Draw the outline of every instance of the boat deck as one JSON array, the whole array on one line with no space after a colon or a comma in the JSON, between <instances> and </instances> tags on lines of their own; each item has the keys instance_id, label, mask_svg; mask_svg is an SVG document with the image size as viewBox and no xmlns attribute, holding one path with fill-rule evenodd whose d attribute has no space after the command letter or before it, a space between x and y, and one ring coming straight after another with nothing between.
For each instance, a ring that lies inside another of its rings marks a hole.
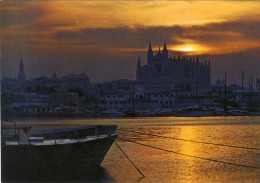
<instances>
[{"instance_id":1,"label":"boat deck","mask_svg":"<svg viewBox=\"0 0 260 183\"><path fill-rule=\"evenodd\" d=\"M33 145L37 146L46 145L53 145L66 144L70 144L82 142L93 141L99 139L103 139L108 137L109 136L114 136L112 135L98 135L100 136L95 136L83 138L69 139L70 138L62 139L49 139L45 140L44 138L40 137L34 138L36 137L30 138L30 142L29 144L28 140L23 140L18 142L17 140L9 140L5 141L5 145Z\"/></svg>"}]
</instances>

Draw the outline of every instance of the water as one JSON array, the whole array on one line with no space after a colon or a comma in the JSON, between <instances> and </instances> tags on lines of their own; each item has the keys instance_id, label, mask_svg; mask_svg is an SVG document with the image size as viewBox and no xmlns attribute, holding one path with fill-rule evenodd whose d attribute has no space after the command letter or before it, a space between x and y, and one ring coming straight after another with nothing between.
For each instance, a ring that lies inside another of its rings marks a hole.
<instances>
[{"instance_id":1,"label":"water","mask_svg":"<svg viewBox=\"0 0 260 183\"><path fill-rule=\"evenodd\" d=\"M102 169L98 174L94 181L105 182L260 182L260 169L238 166L200 159L154 149L118 139L117 142L120 146L145 176L144 179L136 170L117 147L114 143L101 165ZM88 124L118 124L120 129L177 138L197 141L256 148L260 148L260 116L253 117L175 117L145 118L111 119L68 119L64 120L58 119L30 119L19 120L19 124L28 124L32 126L34 130L45 128L72 127ZM255 150L235 148L169 139L161 138L144 134L127 132L118 130L119 137L124 138L163 149L188 155L250 166L260 167L260 150Z\"/></svg>"}]
</instances>

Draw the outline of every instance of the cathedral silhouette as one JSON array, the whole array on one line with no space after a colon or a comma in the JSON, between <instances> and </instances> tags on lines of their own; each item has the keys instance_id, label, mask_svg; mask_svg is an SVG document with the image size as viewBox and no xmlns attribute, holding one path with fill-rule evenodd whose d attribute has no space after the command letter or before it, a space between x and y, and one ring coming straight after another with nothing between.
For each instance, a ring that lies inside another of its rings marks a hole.
<instances>
[{"instance_id":1,"label":"cathedral silhouette","mask_svg":"<svg viewBox=\"0 0 260 183\"><path fill-rule=\"evenodd\" d=\"M169 55L166 43L164 44L162 52L159 47L158 52L154 55L150 42L147 53L147 63L142 66L139 56L138 58L136 72L136 80L142 82L170 83L175 88L183 89L187 88L192 89L206 89L210 88L211 84L211 69L210 61L205 60L205 63L200 63L199 57L193 58L195 57L191 57L183 56L182 59L179 55L176 59L175 55L173 58Z\"/></svg>"}]
</instances>

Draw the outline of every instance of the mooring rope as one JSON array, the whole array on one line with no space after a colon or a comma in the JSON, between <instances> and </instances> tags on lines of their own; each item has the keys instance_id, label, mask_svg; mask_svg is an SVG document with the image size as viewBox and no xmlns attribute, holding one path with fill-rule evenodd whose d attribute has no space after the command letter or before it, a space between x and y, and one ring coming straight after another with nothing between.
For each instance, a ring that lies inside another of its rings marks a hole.
<instances>
[{"instance_id":1,"label":"mooring rope","mask_svg":"<svg viewBox=\"0 0 260 183\"><path fill-rule=\"evenodd\" d=\"M208 142L206 142L191 140L185 139L173 137L164 136L160 135L147 133L135 131L130 130L118 129L119 130L127 132L142 134L152 136L168 139L184 141L188 142L204 144L220 146L228 147L233 148L237 148L251 150L258 150L259 152L260 148L250 147L237 146L233 145L223 144Z\"/></svg>"},{"instance_id":2,"label":"mooring rope","mask_svg":"<svg viewBox=\"0 0 260 183\"><path fill-rule=\"evenodd\" d=\"M154 149L160 150L162 151L176 154L188 157L190 157L203 160L214 162L225 164L237 166L249 168L260 169L260 167L253 166L249 165L240 164L228 162L214 159L201 157L197 156L191 155L186 154L171 150L169 150L157 147L151 145L145 144L131 140L123 138L118 137L118 139L129 142L143 146L148 147Z\"/></svg>"},{"instance_id":3,"label":"mooring rope","mask_svg":"<svg viewBox=\"0 0 260 183\"><path fill-rule=\"evenodd\" d=\"M146 177L144 175L137 167L131 160L127 155L122 149L116 141L115 143L116 145L128 160L139 173L144 177Z\"/></svg>"}]
</instances>

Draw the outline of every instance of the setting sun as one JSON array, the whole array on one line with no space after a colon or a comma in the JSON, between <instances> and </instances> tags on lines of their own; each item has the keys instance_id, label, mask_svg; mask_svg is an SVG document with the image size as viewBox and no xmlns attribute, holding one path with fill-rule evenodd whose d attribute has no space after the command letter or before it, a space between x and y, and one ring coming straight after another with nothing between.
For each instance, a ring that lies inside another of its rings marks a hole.
<instances>
[{"instance_id":1,"label":"setting sun","mask_svg":"<svg viewBox=\"0 0 260 183\"><path fill-rule=\"evenodd\" d=\"M181 48L180 49L181 51L186 52L194 52L195 49L193 47L189 46Z\"/></svg>"},{"instance_id":2,"label":"setting sun","mask_svg":"<svg viewBox=\"0 0 260 183\"><path fill-rule=\"evenodd\" d=\"M190 44L177 45L173 45L169 48L172 50L176 51L183 52L188 55L191 54L204 54L209 52L210 50L210 48L208 47L197 44L192 43Z\"/></svg>"}]
</instances>

